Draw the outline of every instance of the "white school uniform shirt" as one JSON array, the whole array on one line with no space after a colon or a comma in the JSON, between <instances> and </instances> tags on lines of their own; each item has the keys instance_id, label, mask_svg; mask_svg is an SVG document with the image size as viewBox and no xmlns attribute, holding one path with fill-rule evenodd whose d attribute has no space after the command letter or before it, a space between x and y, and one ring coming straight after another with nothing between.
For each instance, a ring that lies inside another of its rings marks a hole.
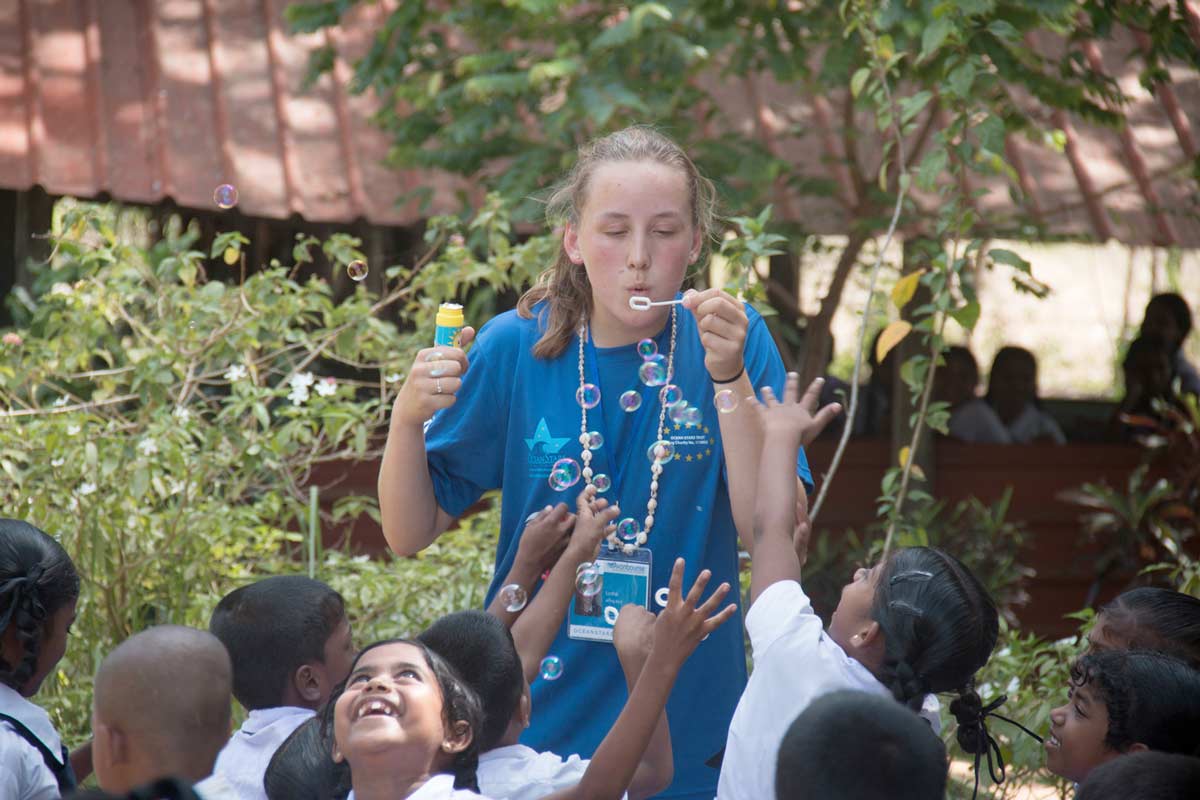
<instances>
[{"instance_id":1,"label":"white school uniform shirt","mask_svg":"<svg viewBox=\"0 0 1200 800\"><path fill-rule=\"evenodd\" d=\"M228 781L223 775L214 774L194 785L195 792L204 800L242 800L245 796Z\"/></svg>"},{"instance_id":2,"label":"white school uniform shirt","mask_svg":"<svg viewBox=\"0 0 1200 800\"><path fill-rule=\"evenodd\" d=\"M439 774L433 776L416 791L410 794L405 798L397 798L397 800L494 800L485 795L481 795L467 790L454 789L454 776L447 774ZM352 790L348 796L347 800L355 800L355 795Z\"/></svg>"},{"instance_id":3,"label":"white school uniform shirt","mask_svg":"<svg viewBox=\"0 0 1200 800\"><path fill-rule=\"evenodd\" d=\"M968 442L990 444L1009 444L1013 443L1010 433L993 409L981 398L976 397L957 406L951 413L948 425L948 432L951 437Z\"/></svg>"},{"instance_id":4,"label":"white school uniform shirt","mask_svg":"<svg viewBox=\"0 0 1200 800\"><path fill-rule=\"evenodd\" d=\"M243 724L219 753L214 768L214 775L223 777L242 800L267 800L264 784L265 771L271 759L282 743L303 723L314 716L313 710L297 707L285 706L275 708L252 710Z\"/></svg>"},{"instance_id":5,"label":"white school uniform shirt","mask_svg":"<svg viewBox=\"0 0 1200 800\"><path fill-rule=\"evenodd\" d=\"M557 791L576 786L591 762L574 754L565 760L552 752L540 752L526 746L518 744L495 748L480 755L477 776L481 792L497 800L537 800Z\"/></svg>"},{"instance_id":6,"label":"white school uniform shirt","mask_svg":"<svg viewBox=\"0 0 1200 800\"><path fill-rule=\"evenodd\" d=\"M1025 405L1020 414L1007 427L1014 443L1025 444L1036 440L1050 438L1055 444L1065 444L1066 440L1061 428L1053 418L1043 410L1030 403Z\"/></svg>"},{"instance_id":7,"label":"white school uniform shirt","mask_svg":"<svg viewBox=\"0 0 1200 800\"><path fill-rule=\"evenodd\" d=\"M57 781L38 750L13 729L7 721L0 721L0 797L4 800L58 800L60 794ZM36 736L53 753L61 753L62 742L46 711L23 697L9 686L0 683L0 712L18 720Z\"/></svg>"},{"instance_id":8,"label":"white school uniform shirt","mask_svg":"<svg viewBox=\"0 0 1200 800\"><path fill-rule=\"evenodd\" d=\"M717 796L719 800L763 800L775 797L776 755L786 732L797 716L816 698L838 690L851 689L891 697L890 692L860 663L850 657L827 634L798 581L778 581L762 592L745 617L745 626L751 641L754 669L732 718L719 779Z\"/></svg>"}]
</instances>

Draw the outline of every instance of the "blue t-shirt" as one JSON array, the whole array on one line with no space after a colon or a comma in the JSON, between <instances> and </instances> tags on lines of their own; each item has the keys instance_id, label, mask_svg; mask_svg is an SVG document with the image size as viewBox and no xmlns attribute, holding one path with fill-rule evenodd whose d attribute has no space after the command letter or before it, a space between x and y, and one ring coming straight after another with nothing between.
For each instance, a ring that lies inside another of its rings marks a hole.
<instances>
[{"instance_id":1,"label":"blue t-shirt","mask_svg":"<svg viewBox=\"0 0 1200 800\"><path fill-rule=\"evenodd\" d=\"M489 603L513 563L524 520L532 512L561 501L571 507L584 482L558 493L547 482L553 463L562 457L580 461L580 408L575 396L579 385L577 337L556 359L533 358L531 349L540 337L538 322L507 311L484 325L470 354L470 365L454 405L436 414L425 432L428 460L437 502L448 513L459 516L488 489L503 489L501 530ZM704 763L724 747L728 726L747 679L738 584L737 536L731 513L713 385L703 365L704 354L694 316L680 307L673 382L702 414L701 424L689 427L666 420L664 434L676 451L660 477L657 510L647 546L653 554L651 593L667 584L675 557L686 559L685 590L705 567L713 572L710 588L728 581L735 589L729 599L739 603L739 613L702 642L682 668L668 705L676 778L664 797L714 797L719 771ZM647 451L657 435L660 388L643 386L637 374L642 361L635 345L600 349L587 342L586 379L601 389L601 404L588 411L588 429L601 432L605 443L593 453L592 470L610 476L613 487L603 495L640 523L645 516L651 473ZM568 639L565 620L549 652L563 660L561 679L534 681L532 725L521 740L535 749L590 758L628 699L623 674L611 644ZM785 368L761 316L747 306L749 322L743 360L754 387L770 386L782 396ZM643 396L640 409L628 414L619 406L619 395L632 388ZM655 339L661 354L669 353L670 322ZM810 471L801 451L797 472L810 488Z\"/></svg>"}]
</instances>

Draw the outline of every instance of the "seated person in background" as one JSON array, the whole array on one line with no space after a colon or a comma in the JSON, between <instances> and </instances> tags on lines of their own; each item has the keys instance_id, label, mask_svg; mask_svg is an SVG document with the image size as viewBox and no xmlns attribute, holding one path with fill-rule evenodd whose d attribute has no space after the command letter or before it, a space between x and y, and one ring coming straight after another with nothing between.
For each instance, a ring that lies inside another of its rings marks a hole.
<instances>
[{"instance_id":1,"label":"seated person in background","mask_svg":"<svg viewBox=\"0 0 1200 800\"><path fill-rule=\"evenodd\" d=\"M948 766L945 747L924 719L891 699L859 691L841 690L820 697L805 709L789 727L780 746L776 770L775 800L816 800L820 798L853 798L857 800L941 800L945 794Z\"/></svg>"},{"instance_id":2,"label":"seated person in background","mask_svg":"<svg viewBox=\"0 0 1200 800\"><path fill-rule=\"evenodd\" d=\"M1158 413L1154 407L1157 400L1174 404L1179 403L1171 385L1171 359L1165 340L1159 336L1143 335L1131 342L1122 363L1125 393L1114 415L1111 426L1117 435L1128 438L1147 432L1147 423L1135 421L1128 422L1121 418L1125 415L1153 419L1158 419Z\"/></svg>"},{"instance_id":3,"label":"seated person in background","mask_svg":"<svg viewBox=\"0 0 1200 800\"><path fill-rule=\"evenodd\" d=\"M1006 346L998 351L992 363L985 400L1007 429L1014 443L1022 444L1045 441L1062 444L1067 440L1055 419L1042 409L1038 398L1036 358L1030 351L1020 347Z\"/></svg>"},{"instance_id":4,"label":"seated person in background","mask_svg":"<svg viewBox=\"0 0 1200 800\"><path fill-rule=\"evenodd\" d=\"M266 768L264 786L268 800L345 800L351 788L349 767L345 762L335 763L332 759L332 732L320 717L316 716L305 721L279 746Z\"/></svg>"},{"instance_id":5,"label":"seated person in background","mask_svg":"<svg viewBox=\"0 0 1200 800\"><path fill-rule=\"evenodd\" d=\"M833 361L835 344L834 339L831 332L827 338L827 345L821 374L824 379L821 389L819 402L822 407L838 402L842 408L848 408L851 391L850 384L830 374L829 369ZM841 437L846 421L846 415L839 413L822 432L819 438L837 439ZM863 402L863 394L860 389L859 402Z\"/></svg>"},{"instance_id":6,"label":"seated person in background","mask_svg":"<svg viewBox=\"0 0 1200 800\"><path fill-rule=\"evenodd\" d=\"M944 355L945 364L937 369L934 376L933 398L950 405L949 435L953 438L972 443L999 444L1012 444L1012 437L993 409L982 399L975 394L979 376L977 363L969 350L961 346L950 346Z\"/></svg>"},{"instance_id":7,"label":"seated person in background","mask_svg":"<svg viewBox=\"0 0 1200 800\"><path fill-rule=\"evenodd\" d=\"M1051 727L1045 742L1047 770L1076 783L1085 781L1093 769L1124 754L1149 750L1169 753L1194 754L1200 746L1200 673L1178 659L1148 651L1109 650L1082 656L1072 667L1067 704L1050 711Z\"/></svg>"},{"instance_id":8,"label":"seated person in background","mask_svg":"<svg viewBox=\"0 0 1200 800\"><path fill-rule=\"evenodd\" d=\"M1184 755L1153 752L1142 752L1116 759L1093 770L1076 792L1076 800L1193 800L1200 796L1200 758Z\"/></svg>"},{"instance_id":9,"label":"seated person in background","mask_svg":"<svg viewBox=\"0 0 1200 800\"><path fill-rule=\"evenodd\" d=\"M1154 587L1139 587L1123 593L1102 608L1088 635L1089 652L1108 650L1150 650L1179 658L1196 669L1200 669L1200 599L1169 589Z\"/></svg>"},{"instance_id":10,"label":"seated person in background","mask_svg":"<svg viewBox=\"0 0 1200 800\"><path fill-rule=\"evenodd\" d=\"M342 596L323 583L301 575L269 577L231 592L218 603L210 621L210 630L228 650L233 670L233 695L250 714L217 758L215 773L225 778L244 800L266 800L263 779L266 767L278 746L328 699L336 685L345 679L355 654Z\"/></svg>"},{"instance_id":11,"label":"seated person in background","mask_svg":"<svg viewBox=\"0 0 1200 800\"><path fill-rule=\"evenodd\" d=\"M1164 340L1171 362L1171 377L1181 380L1181 392L1200 395L1200 372L1187 360L1182 347L1192 329L1192 315L1186 302L1179 294L1165 293L1153 296L1146 307L1139 336L1157 336Z\"/></svg>"},{"instance_id":12,"label":"seated person in background","mask_svg":"<svg viewBox=\"0 0 1200 800\"><path fill-rule=\"evenodd\" d=\"M121 794L161 778L174 777L195 784L197 793L207 800L232 800L239 797L221 779L210 777L217 754L228 739L231 723L231 669L228 655L217 639L207 632L185 627L164 625L147 629L123 641L103 661L95 677L93 701L93 760L95 777L104 791Z\"/></svg>"}]
</instances>

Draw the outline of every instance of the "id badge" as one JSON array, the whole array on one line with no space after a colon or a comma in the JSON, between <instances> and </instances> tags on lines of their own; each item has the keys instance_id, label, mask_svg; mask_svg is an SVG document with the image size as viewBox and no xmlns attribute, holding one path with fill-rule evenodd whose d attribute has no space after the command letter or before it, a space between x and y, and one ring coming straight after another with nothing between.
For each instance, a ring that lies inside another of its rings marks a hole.
<instances>
[{"instance_id":1,"label":"id badge","mask_svg":"<svg viewBox=\"0 0 1200 800\"><path fill-rule=\"evenodd\" d=\"M593 560L599 575L599 591L587 597L576 588L568 613L568 635L570 639L612 642L614 624L623 605L633 603L648 609L652 556L650 550L644 547L627 556L622 550L611 550L602 545L600 554Z\"/></svg>"}]
</instances>

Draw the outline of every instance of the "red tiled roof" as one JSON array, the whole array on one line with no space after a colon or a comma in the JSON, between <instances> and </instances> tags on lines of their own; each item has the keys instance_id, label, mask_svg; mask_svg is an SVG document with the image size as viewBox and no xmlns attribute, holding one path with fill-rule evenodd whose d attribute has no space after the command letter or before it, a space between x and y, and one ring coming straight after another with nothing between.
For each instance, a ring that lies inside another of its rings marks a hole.
<instances>
[{"instance_id":1,"label":"red tiled roof","mask_svg":"<svg viewBox=\"0 0 1200 800\"><path fill-rule=\"evenodd\" d=\"M38 184L52 194L109 195L123 201L153 203L169 197L184 207L211 208L213 188L228 181L240 189L239 210L249 215L284 219L293 213L316 222L348 222L360 217L377 224L409 224L420 216L415 203L397 206L396 199L419 185L434 188L434 210L451 210L459 179L398 171L384 166L389 140L369 123L375 99L345 90L353 60L365 51L375 28L389 12L389 2L357 5L341 27L316 34L290 36L282 15L288 0L0 0L0 187L22 189ZM1138 83L1137 34L1119 30L1111 40L1082 48L1089 62L1117 80L1132 102L1123 110L1129 124L1119 132L1029 106L1027 111L1068 134L1065 154L1010 135L1006 154L1024 191L1024 209L1051 233L1131 243L1200 247L1200 201L1195 180L1179 176L1182 167L1197 157L1196 126L1200 124L1200 73L1193 69L1172 69L1173 83L1148 91ZM740 113L747 130L778 134L777 151L809 174L832 176L842 189L841 197L800 201L795 214L817 233L844 232L849 216L838 94L813 99L763 80L745 79L717 90L732 119ZM334 72L306 91L302 86L309 51L328 44L340 53ZM1008 190L999 180L978 186L989 191L977 203L984 216L1013 212ZM870 120L850 120L862 130L862 151L878 150ZM1195 40L1200 43L1198 0L1183 0ZM789 140L782 131L798 122L808 133Z\"/></svg>"}]
</instances>

